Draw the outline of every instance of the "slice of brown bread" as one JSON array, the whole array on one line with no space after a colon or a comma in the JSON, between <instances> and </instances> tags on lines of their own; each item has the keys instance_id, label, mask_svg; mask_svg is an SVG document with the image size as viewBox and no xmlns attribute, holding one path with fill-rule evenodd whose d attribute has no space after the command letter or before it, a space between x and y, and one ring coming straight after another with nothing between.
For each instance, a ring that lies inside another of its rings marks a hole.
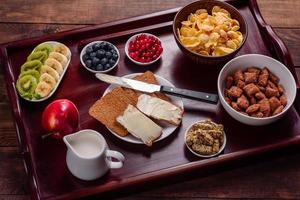
<instances>
[{"instance_id":1,"label":"slice of brown bread","mask_svg":"<svg viewBox=\"0 0 300 200\"><path fill-rule=\"evenodd\" d=\"M123 126L116 121L116 118L122 114L125 110L129 104L136 106L139 96L144 93L126 88L116 87L112 91L108 93L99 100L95 102L89 110L89 114L107 127L121 136L125 136L129 133ZM145 82L153 84L158 84L158 83L153 73L149 71L135 77L134 79ZM160 98L164 100L170 101L170 98L165 95L161 93L157 92L149 95Z\"/></svg>"},{"instance_id":2,"label":"slice of brown bread","mask_svg":"<svg viewBox=\"0 0 300 200\"><path fill-rule=\"evenodd\" d=\"M119 135L122 136L126 136L128 133L126 129L116 121L116 118L124 112L128 105L134 103L131 99L127 97L125 92L124 92L123 88L119 87L117 87L112 90L112 91L108 93L99 100L95 102L93 106L89 109L89 114L93 117L98 120L110 129L115 132Z\"/></svg>"}]
</instances>

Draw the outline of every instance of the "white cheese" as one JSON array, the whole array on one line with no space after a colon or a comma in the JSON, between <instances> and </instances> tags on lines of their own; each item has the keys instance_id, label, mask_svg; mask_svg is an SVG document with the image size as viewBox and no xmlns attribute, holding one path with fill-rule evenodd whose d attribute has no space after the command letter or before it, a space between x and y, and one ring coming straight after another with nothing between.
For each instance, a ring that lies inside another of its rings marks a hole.
<instances>
[{"instance_id":1,"label":"white cheese","mask_svg":"<svg viewBox=\"0 0 300 200\"><path fill-rule=\"evenodd\" d=\"M183 113L183 110L177 106L169 102L156 97L154 97L144 94L143 94L139 96L137 104L137 108L146 115L159 120L163 120L170 123L175 125L179 125L181 121Z\"/></svg>"},{"instance_id":2,"label":"white cheese","mask_svg":"<svg viewBox=\"0 0 300 200\"><path fill-rule=\"evenodd\" d=\"M151 146L154 140L155 140L160 136L162 132L162 128L159 126L133 106L129 104L125 111L124 111L123 115L117 117L117 119L116 119L120 124L126 128L128 132L132 134L134 136L141 139L146 145Z\"/></svg>"}]
</instances>

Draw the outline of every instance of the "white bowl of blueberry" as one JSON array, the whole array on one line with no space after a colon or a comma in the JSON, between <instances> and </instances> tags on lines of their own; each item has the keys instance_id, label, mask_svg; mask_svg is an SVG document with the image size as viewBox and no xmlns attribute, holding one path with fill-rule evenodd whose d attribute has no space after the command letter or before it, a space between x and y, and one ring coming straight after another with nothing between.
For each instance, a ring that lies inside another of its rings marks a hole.
<instances>
[{"instance_id":1,"label":"white bowl of blueberry","mask_svg":"<svg viewBox=\"0 0 300 200\"><path fill-rule=\"evenodd\" d=\"M118 50L114 45L109 42L105 41L93 41L85 46L82 50L80 54L80 60L83 66L89 71L95 73L100 73L98 72L104 73L108 72L112 70L116 67L118 63L120 58L120 54Z\"/></svg>"}]
</instances>

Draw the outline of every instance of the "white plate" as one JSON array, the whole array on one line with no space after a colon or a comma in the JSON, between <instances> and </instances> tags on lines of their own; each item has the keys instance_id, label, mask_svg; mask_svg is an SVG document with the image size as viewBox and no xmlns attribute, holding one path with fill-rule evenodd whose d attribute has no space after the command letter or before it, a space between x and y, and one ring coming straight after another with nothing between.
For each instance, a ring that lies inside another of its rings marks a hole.
<instances>
[{"instance_id":1,"label":"white plate","mask_svg":"<svg viewBox=\"0 0 300 200\"><path fill-rule=\"evenodd\" d=\"M172 125L164 123L160 123L159 125L163 128L162 133L162 134L158 139L153 142L155 142L159 141L167 137L173 133L176 130L177 126ZM131 143L139 144L143 144L143 142L139 139L129 134L128 135L123 137L119 135L110 129L108 128L109 131L117 137L124 141ZM175 87L174 85L167 80L160 76L156 75L155 76L159 84L162 85L173 87ZM183 102L181 98L173 96L170 96L168 95L173 103L178 106L182 109L184 109L183 106ZM114 88L118 86L114 85L110 85L105 91L103 95L103 96L109 92ZM128 78L132 78L138 75L140 75L143 73L136 73L132 74L129 74L122 77Z\"/></svg>"},{"instance_id":2,"label":"white plate","mask_svg":"<svg viewBox=\"0 0 300 200\"><path fill-rule=\"evenodd\" d=\"M20 95L18 96L20 96L24 99L31 102L39 102L44 101L51 97L54 94L58 87L68 67L72 56L71 53L70 49L68 48L70 54L70 58L69 56L68 61L66 65L63 70L62 74L59 76L59 80L57 81L56 85L50 93L49 95L43 98L39 99L34 99L30 100L25 98ZM55 45L58 44L62 44L62 43L55 41L48 41L46 42L41 43L38 45L45 44ZM35 47L31 53L34 52L34 51L36 47Z\"/></svg>"}]
</instances>

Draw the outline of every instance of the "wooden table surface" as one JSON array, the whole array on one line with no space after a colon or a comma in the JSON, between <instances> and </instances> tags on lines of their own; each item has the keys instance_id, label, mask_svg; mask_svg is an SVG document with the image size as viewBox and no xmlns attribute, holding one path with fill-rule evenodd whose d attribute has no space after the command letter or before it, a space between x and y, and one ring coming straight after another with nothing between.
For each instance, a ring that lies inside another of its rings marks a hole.
<instances>
[{"instance_id":1,"label":"wooden table surface","mask_svg":"<svg viewBox=\"0 0 300 200\"><path fill-rule=\"evenodd\" d=\"M300 199L300 146L287 150L274 152L251 160L246 159L241 162L232 163L217 169L209 170L192 175L180 182L154 186L128 194L125 191L112 197L108 195L104 198L129 199L190 199L194 198L213 199L243 198L268 199L286 198L291 199ZM171 8L182 6L191 1L185 0L155 0L149 1L127 0L54 0L45 1L37 0L1 0L0 13L0 43L67 30L94 24L100 24L106 22L154 12ZM18 146L17 139L3 75L3 70L1 67L0 72L0 199L30 199L26 184L26 176ZM273 26L278 34L289 47L299 78L300 72L300 0L257 0L263 16L268 23Z\"/></svg>"}]
</instances>

